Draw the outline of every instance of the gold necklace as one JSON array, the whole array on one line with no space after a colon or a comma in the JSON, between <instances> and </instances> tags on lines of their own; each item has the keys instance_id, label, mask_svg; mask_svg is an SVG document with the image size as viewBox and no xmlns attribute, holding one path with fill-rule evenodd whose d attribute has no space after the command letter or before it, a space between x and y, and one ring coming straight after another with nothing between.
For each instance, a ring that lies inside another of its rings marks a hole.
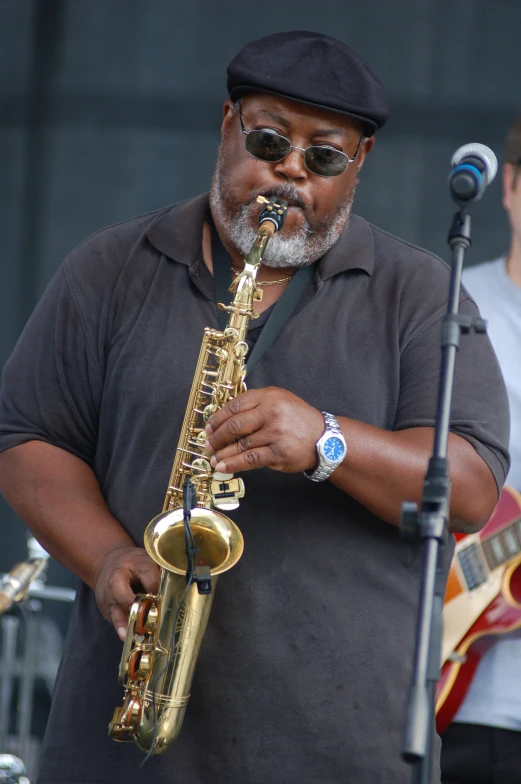
<instances>
[{"instance_id":1,"label":"gold necklace","mask_svg":"<svg viewBox=\"0 0 521 784\"><path fill-rule=\"evenodd\" d=\"M281 279L270 281L262 281L256 280L256 284L259 286L268 286L286 282L292 279L294 273ZM241 274L241 271L236 269L232 267L232 271L237 275Z\"/></svg>"}]
</instances>

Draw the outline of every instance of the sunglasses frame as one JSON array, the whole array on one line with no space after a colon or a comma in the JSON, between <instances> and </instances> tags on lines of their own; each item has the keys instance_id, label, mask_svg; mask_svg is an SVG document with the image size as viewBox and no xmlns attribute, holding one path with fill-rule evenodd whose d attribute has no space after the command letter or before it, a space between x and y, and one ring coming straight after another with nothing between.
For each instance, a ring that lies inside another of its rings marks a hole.
<instances>
[{"instance_id":1,"label":"sunglasses frame","mask_svg":"<svg viewBox=\"0 0 521 784\"><path fill-rule=\"evenodd\" d=\"M342 151L332 147L323 146L327 149L331 149L346 159L346 165L341 171L333 174L321 174L310 169L306 160L306 154L309 150L320 149L322 145L311 145L307 148L302 148L291 144L290 140L286 137L273 131L272 134L282 139L288 143L289 147L288 151L279 158L271 161L257 156L245 147L248 153L257 160L269 163L278 163L288 156L293 148L304 153L304 163L309 172L317 176L328 178L338 176L346 171L348 165L355 161L362 143L366 137L362 134L359 139L358 144L353 156L350 157ZM247 136L260 131L257 128L249 131L245 129L242 113L242 108L239 103L239 115L242 133Z\"/></svg>"}]
</instances>

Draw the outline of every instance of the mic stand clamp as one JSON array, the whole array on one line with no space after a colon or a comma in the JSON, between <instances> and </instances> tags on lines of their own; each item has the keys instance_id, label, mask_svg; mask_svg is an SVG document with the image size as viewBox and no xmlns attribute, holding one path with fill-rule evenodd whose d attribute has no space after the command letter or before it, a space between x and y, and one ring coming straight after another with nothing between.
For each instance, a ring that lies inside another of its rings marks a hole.
<instances>
[{"instance_id":1,"label":"mic stand clamp","mask_svg":"<svg viewBox=\"0 0 521 784\"><path fill-rule=\"evenodd\" d=\"M465 204L460 203L449 233L448 241L452 251L452 262L447 313L442 324L442 355L437 404L433 453L430 459L424 483L420 509L416 503L406 502L402 505L400 530L404 539L424 542L423 569L419 604L412 678L407 708L402 757L405 761L414 766L412 780L414 784L430 784L431 750L435 712L435 686L440 676L442 628L442 615L446 578L444 551L448 535L450 496L449 462L447 452L452 392L456 352L459 347L461 335L474 331L481 334L486 332L486 321L458 313L464 253L471 245L471 227Z\"/></svg>"},{"instance_id":2,"label":"mic stand clamp","mask_svg":"<svg viewBox=\"0 0 521 784\"><path fill-rule=\"evenodd\" d=\"M190 527L191 511L195 506L197 500L195 488L191 480L187 478L183 486L183 513L185 536L185 549L188 565L186 575L187 584L195 582L197 586L198 593L202 595L207 595L212 593L211 571L209 566L202 564L196 565L196 556L199 549L196 544Z\"/></svg>"}]
</instances>

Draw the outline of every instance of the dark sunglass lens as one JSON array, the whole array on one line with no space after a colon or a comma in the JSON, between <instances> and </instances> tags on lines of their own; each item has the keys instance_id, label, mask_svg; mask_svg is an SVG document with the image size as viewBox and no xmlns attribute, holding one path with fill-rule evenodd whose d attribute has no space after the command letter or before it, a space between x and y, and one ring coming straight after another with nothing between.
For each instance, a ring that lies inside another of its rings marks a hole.
<instances>
[{"instance_id":1,"label":"dark sunglass lens","mask_svg":"<svg viewBox=\"0 0 521 784\"><path fill-rule=\"evenodd\" d=\"M249 132L246 138L246 148L251 155L262 160L271 162L280 160L288 154L291 148L288 140L278 134L267 131L258 130Z\"/></svg>"},{"instance_id":2,"label":"dark sunglass lens","mask_svg":"<svg viewBox=\"0 0 521 784\"><path fill-rule=\"evenodd\" d=\"M326 147L315 146L310 147L306 150L305 159L307 167L314 173L324 176L335 176L345 171L348 161L348 156L345 154L332 148Z\"/></svg>"}]
</instances>

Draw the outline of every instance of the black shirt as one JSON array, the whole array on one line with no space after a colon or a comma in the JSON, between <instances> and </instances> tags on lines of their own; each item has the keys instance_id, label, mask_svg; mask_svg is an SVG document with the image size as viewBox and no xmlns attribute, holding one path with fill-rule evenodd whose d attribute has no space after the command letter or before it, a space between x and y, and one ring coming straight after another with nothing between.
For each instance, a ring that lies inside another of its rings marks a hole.
<instances>
[{"instance_id":1,"label":"black shirt","mask_svg":"<svg viewBox=\"0 0 521 784\"><path fill-rule=\"evenodd\" d=\"M219 581L182 732L176 744L138 773L143 754L132 744L116 744L107 737L107 725L124 692L116 680L122 644L98 611L91 590L80 585L57 683L43 754L39 784L141 782L188 784L312 784L390 784L410 781L410 769L399 759L405 700L409 684L420 579L421 548L401 541L398 530L377 518L329 482L316 484L303 477L264 469L245 474L246 496L232 516L245 537L245 552L238 564ZM92 466L110 510L140 546L147 522L161 510L204 328L218 326L213 281L201 257L202 225L209 206L205 195L101 231L76 248L61 266L33 315L5 369L0 410L0 450L37 438L69 451ZM248 379L249 387L279 386L294 392L316 408L391 430L434 425L440 358L440 329L446 307L449 271L443 261L352 216L347 230L320 263L315 279L280 335ZM467 439L489 466L500 488L508 466L508 406L500 372L487 337L464 335L457 360L450 430ZM476 315L476 306L463 291L460 311Z\"/></svg>"}]
</instances>

